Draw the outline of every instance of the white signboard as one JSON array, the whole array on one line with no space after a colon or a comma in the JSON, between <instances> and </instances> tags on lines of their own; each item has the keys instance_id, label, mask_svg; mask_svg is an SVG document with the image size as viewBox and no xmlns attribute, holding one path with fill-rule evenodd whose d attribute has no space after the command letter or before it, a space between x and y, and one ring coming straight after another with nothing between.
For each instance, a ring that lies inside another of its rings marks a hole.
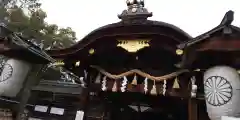
<instances>
[{"instance_id":1,"label":"white signboard","mask_svg":"<svg viewBox=\"0 0 240 120\"><path fill-rule=\"evenodd\" d=\"M27 120L41 120L43 119L34 118L30 118Z\"/></svg>"},{"instance_id":2,"label":"white signboard","mask_svg":"<svg viewBox=\"0 0 240 120\"><path fill-rule=\"evenodd\" d=\"M50 111L51 114L63 115L64 113L64 109L60 108L52 107Z\"/></svg>"},{"instance_id":3,"label":"white signboard","mask_svg":"<svg viewBox=\"0 0 240 120\"><path fill-rule=\"evenodd\" d=\"M48 108L47 106L36 105L34 109L34 111L43 112L47 112Z\"/></svg>"},{"instance_id":4,"label":"white signboard","mask_svg":"<svg viewBox=\"0 0 240 120\"><path fill-rule=\"evenodd\" d=\"M222 116L221 120L240 120L240 118L236 118L232 117Z\"/></svg>"},{"instance_id":5,"label":"white signboard","mask_svg":"<svg viewBox=\"0 0 240 120\"><path fill-rule=\"evenodd\" d=\"M82 111L77 111L75 120L83 120L84 114L84 112Z\"/></svg>"}]
</instances>

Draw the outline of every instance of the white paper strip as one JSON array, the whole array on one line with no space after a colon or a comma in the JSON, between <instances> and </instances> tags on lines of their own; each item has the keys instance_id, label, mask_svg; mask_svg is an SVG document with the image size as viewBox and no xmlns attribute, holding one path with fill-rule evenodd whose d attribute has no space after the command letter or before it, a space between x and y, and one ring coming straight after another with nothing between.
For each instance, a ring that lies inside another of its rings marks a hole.
<instances>
[{"instance_id":1,"label":"white paper strip","mask_svg":"<svg viewBox=\"0 0 240 120\"><path fill-rule=\"evenodd\" d=\"M121 92L125 92L126 90L126 86L128 81L126 75L125 77L124 75L122 84L121 88Z\"/></svg>"},{"instance_id":2,"label":"white paper strip","mask_svg":"<svg viewBox=\"0 0 240 120\"><path fill-rule=\"evenodd\" d=\"M102 86L102 91L106 91L107 89L107 77L105 76L103 77Z\"/></svg>"},{"instance_id":3,"label":"white paper strip","mask_svg":"<svg viewBox=\"0 0 240 120\"><path fill-rule=\"evenodd\" d=\"M148 78L145 78L144 83L144 89L145 95L147 93L148 89Z\"/></svg>"},{"instance_id":4,"label":"white paper strip","mask_svg":"<svg viewBox=\"0 0 240 120\"><path fill-rule=\"evenodd\" d=\"M75 120L83 120L84 114L84 112L82 111L77 111Z\"/></svg>"}]
</instances>

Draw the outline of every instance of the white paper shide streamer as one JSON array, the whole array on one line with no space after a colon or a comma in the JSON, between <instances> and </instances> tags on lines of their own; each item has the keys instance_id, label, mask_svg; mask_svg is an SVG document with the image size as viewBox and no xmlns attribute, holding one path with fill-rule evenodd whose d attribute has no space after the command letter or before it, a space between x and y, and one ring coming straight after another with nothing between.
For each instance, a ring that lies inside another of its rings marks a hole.
<instances>
[{"instance_id":1,"label":"white paper shide streamer","mask_svg":"<svg viewBox=\"0 0 240 120\"><path fill-rule=\"evenodd\" d=\"M22 85L27 76L28 73L30 69L30 64L27 63L23 61L14 59L7 59L6 61L2 60L1 67L0 85L0 96L15 97L18 93L22 87Z\"/></svg>"},{"instance_id":2,"label":"white paper shide streamer","mask_svg":"<svg viewBox=\"0 0 240 120\"><path fill-rule=\"evenodd\" d=\"M102 91L106 91L107 89L107 78L108 77L104 76L102 82Z\"/></svg>"},{"instance_id":3,"label":"white paper shide streamer","mask_svg":"<svg viewBox=\"0 0 240 120\"><path fill-rule=\"evenodd\" d=\"M146 94L148 91L148 78L145 78L144 83L144 93Z\"/></svg>"},{"instance_id":4,"label":"white paper shide streamer","mask_svg":"<svg viewBox=\"0 0 240 120\"><path fill-rule=\"evenodd\" d=\"M221 120L221 117L224 116L235 117L239 117L240 109L239 105L240 103L240 77L237 71L233 68L226 66L216 66L207 70L204 74L204 90L206 103L207 109L208 114L211 120Z\"/></svg>"},{"instance_id":5,"label":"white paper shide streamer","mask_svg":"<svg viewBox=\"0 0 240 120\"><path fill-rule=\"evenodd\" d=\"M192 88L191 86L192 90L191 88L191 96L192 98L196 98L197 94L197 90L198 88L196 84L196 77L194 75L191 79Z\"/></svg>"},{"instance_id":6,"label":"white paper shide streamer","mask_svg":"<svg viewBox=\"0 0 240 120\"><path fill-rule=\"evenodd\" d=\"M123 77L122 85L120 89L121 89L121 92L125 92L126 90L127 81L128 81L126 76Z\"/></svg>"},{"instance_id":7,"label":"white paper shide streamer","mask_svg":"<svg viewBox=\"0 0 240 120\"><path fill-rule=\"evenodd\" d=\"M168 81L164 80L163 89L163 94L165 97L166 93L167 85L166 87L167 82Z\"/></svg>"}]
</instances>

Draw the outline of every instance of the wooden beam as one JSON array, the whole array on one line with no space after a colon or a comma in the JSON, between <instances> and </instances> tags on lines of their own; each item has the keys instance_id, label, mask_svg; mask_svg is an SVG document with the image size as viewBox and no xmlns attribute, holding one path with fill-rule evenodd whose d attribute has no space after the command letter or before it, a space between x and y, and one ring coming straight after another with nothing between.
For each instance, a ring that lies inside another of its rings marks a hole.
<instances>
[{"instance_id":1,"label":"wooden beam","mask_svg":"<svg viewBox=\"0 0 240 120\"><path fill-rule=\"evenodd\" d=\"M180 68L189 68L195 60L197 56L197 54L194 48L190 47L188 49L187 47L184 51L184 55L183 53L182 59L180 63Z\"/></svg>"},{"instance_id":2,"label":"wooden beam","mask_svg":"<svg viewBox=\"0 0 240 120\"><path fill-rule=\"evenodd\" d=\"M28 101L29 97L30 99L31 93L31 87L36 84L39 80L39 75L41 72L43 65L33 65L31 71L28 75L25 81L25 83L23 87L21 93L20 102L21 103L17 104L15 120L22 120L21 116L22 116L23 113L24 115L24 110Z\"/></svg>"},{"instance_id":3,"label":"wooden beam","mask_svg":"<svg viewBox=\"0 0 240 120\"><path fill-rule=\"evenodd\" d=\"M77 95L81 95L84 88L83 87L79 85L65 84L66 85L65 87L63 83L60 84L54 81L55 82L44 82L40 83L36 86L35 86L31 89L34 91L44 91L48 92L61 93L70 94ZM43 84L44 83L46 84Z\"/></svg>"},{"instance_id":4,"label":"wooden beam","mask_svg":"<svg viewBox=\"0 0 240 120\"><path fill-rule=\"evenodd\" d=\"M240 51L240 40L238 39L230 39L218 38L214 38L212 39L211 39L207 42L199 45L199 48L198 46L197 51L205 51L209 50L216 51Z\"/></svg>"},{"instance_id":5,"label":"wooden beam","mask_svg":"<svg viewBox=\"0 0 240 120\"><path fill-rule=\"evenodd\" d=\"M188 101L188 120L198 120L198 113L197 100L195 99L191 99L191 97Z\"/></svg>"}]
</instances>

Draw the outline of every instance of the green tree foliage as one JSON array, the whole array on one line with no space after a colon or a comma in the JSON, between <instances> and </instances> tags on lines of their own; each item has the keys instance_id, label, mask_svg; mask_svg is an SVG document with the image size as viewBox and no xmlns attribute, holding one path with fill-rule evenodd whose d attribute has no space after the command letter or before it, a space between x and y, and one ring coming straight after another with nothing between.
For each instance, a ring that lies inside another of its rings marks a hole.
<instances>
[{"instance_id":1,"label":"green tree foliage","mask_svg":"<svg viewBox=\"0 0 240 120\"><path fill-rule=\"evenodd\" d=\"M0 22L4 22L8 27L10 29L13 31L20 33L25 37L30 39L34 39L37 43L42 42L43 42L45 48L49 48L48 47L53 45L54 43L54 49L68 47L74 44L76 39L76 33L70 28L69 27L65 28L59 28L57 25L53 24L49 24L44 21L47 16L45 12L41 9L39 8L40 4L37 0L5 0L6 2L4 7L0 7ZM27 12L28 14L25 13Z\"/></svg>"}]
</instances>

